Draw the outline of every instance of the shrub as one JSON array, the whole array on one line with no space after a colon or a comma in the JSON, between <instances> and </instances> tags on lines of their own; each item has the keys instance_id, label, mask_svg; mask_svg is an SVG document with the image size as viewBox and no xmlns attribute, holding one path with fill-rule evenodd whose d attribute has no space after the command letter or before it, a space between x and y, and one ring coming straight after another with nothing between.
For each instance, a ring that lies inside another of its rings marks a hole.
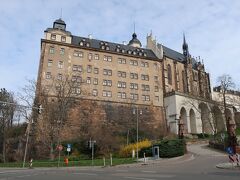
<instances>
[{"instance_id":1,"label":"shrub","mask_svg":"<svg viewBox=\"0 0 240 180\"><path fill-rule=\"evenodd\" d=\"M152 147L145 147L147 148L142 148L139 153L139 157L144 157L144 152L145 154L145 156L148 157L152 157L153 156L152 151Z\"/></svg>"},{"instance_id":2,"label":"shrub","mask_svg":"<svg viewBox=\"0 0 240 180\"><path fill-rule=\"evenodd\" d=\"M132 150L135 150L136 153L137 147L137 143L133 143L131 144L130 144L121 148L119 153L120 157L131 157L132 153ZM138 142L138 151L142 150L140 149L151 147L151 142L148 140L143 140L145 141Z\"/></svg>"},{"instance_id":3,"label":"shrub","mask_svg":"<svg viewBox=\"0 0 240 180\"><path fill-rule=\"evenodd\" d=\"M179 156L184 155L186 147L184 146L186 145L184 140L180 139L176 139L172 140L163 140L158 144L159 146L159 153L160 157L167 157L165 158L175 157Z\"/></svg>"}]
</instances>

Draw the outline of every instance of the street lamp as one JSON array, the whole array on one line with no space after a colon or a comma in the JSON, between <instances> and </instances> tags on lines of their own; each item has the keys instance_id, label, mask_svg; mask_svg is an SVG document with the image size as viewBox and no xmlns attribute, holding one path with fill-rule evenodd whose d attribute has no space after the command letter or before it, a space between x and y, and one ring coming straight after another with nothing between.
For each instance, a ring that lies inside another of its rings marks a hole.
<instances>
[{"instance_id":1,"label":"street lamp","mask_svg":"<svg viewBox=\"0 0 240 180\"><path fill-rule=\"evenodd\" d=\"M137 163L138 161L138 155L139 157L138 152L138 140L139 136L138 138L139 134L138 136L139 130L139 123L138 125L139 121L139 114L142 115L142 110L139 110L137 105L136 109L133 109L133 114L135 115L136 113L137 117L136 129L137 133L136 131L137 135L137 138L136 136L137 140L137 148L136 152L137 150L136 154L137 158Z\"/></svg>"}]
</instances>

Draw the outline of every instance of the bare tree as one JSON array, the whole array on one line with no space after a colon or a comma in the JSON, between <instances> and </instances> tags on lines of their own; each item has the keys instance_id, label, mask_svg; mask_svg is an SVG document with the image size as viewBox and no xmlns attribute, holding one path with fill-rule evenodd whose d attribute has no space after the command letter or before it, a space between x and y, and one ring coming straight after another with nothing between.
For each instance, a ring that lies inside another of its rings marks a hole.
<instances>
[{"instance_id":1,"label":"bare tree","mask_svg":"<svg viewBox=\"0 0 240 180\"><path fill-rule=\"evenodd\" d=\"M13 118L16 107L13 93L9 92L4 88L1 88L0 91L0 127L2 150L2 156L4 164L6 161L6 146L7 134L10 127L12 127L13 123Z\"/></svg>"},{"instance_id":2,"label":"bare tree","mask_svg":"<svg viewBox=\"0 0 240 180\"><path fill-rule=\"evenodd\" d=\"M41 85L38 91L38 95L36 101L37 103L42 105L43 111L38 117L37 124L37 140L45 145L50 151L50 158L54 158L54 144L61 145L61 134L62 128L65 124L68 118L70 109L73 107L75 102L78 98L84 92L81 88L82 81L80 76L63 75L53 79L50 84Z\"/></svg>"},{"instance_id":3,"label":"bare tree","mask_svg":"<svg viewBox=\"0 0 240 180\"><path fill-rule=\"evenodd\" d=\"M223 102L222 100L224 110L224 114L225 120L227 126L227 130L230 130L228 129L229 127L229 117L227 117L227 92L233 88L235 87L235 85L233 81L231 76L226 74L223 75L217 78L219 79L217 80L221 88L220 93L221 97L222 95Z\"/></svg>"}]
</instances>

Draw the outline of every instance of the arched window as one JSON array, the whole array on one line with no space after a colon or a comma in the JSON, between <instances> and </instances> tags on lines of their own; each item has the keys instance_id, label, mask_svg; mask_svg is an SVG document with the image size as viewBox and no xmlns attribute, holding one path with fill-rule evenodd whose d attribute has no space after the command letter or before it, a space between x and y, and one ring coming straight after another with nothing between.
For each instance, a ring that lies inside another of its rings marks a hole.
<instances>
[{"instance_id":1,"label":"arched window","mask_svg":"<svg viewBox=\"0 0 240 180\"><path fill-rule=\"evenodd\" d=\"M168 63L167 72L168 70L168 84L172 85L172 72L171 67Z\"/></svg>"}]
</instances>

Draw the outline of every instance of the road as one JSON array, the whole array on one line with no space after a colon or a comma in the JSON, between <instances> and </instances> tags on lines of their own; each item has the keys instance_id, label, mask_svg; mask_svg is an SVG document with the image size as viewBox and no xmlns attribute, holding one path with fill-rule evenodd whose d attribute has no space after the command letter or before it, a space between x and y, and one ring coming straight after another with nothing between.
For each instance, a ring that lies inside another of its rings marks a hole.
<instances>
[{"instance_id":1,"label":"road","mask_svg":"<svg viewBox=\"0 0 240 180\"><path fill-rule=\"evenodd\" d=\"M162 160L151 162L149 161L147 165L140 164L136 165L129 165L109 167L104 168L100 167L86 167L64 168L52 168L16 169L0 169L0 180L11 180L9 179L18 180L55 180L53 179L60 180L157 180L166 179L193 180L206 180L210 179L221 180L229 180L240 179L240 169L236 170L231 170L217 169L216 164L228 161L226 155L217 151L213 151L206 147L206 145L192 145L187 148L194 156L190 154L186 156L178 158L167 160Z\"/></svg>"}]
</instances>

